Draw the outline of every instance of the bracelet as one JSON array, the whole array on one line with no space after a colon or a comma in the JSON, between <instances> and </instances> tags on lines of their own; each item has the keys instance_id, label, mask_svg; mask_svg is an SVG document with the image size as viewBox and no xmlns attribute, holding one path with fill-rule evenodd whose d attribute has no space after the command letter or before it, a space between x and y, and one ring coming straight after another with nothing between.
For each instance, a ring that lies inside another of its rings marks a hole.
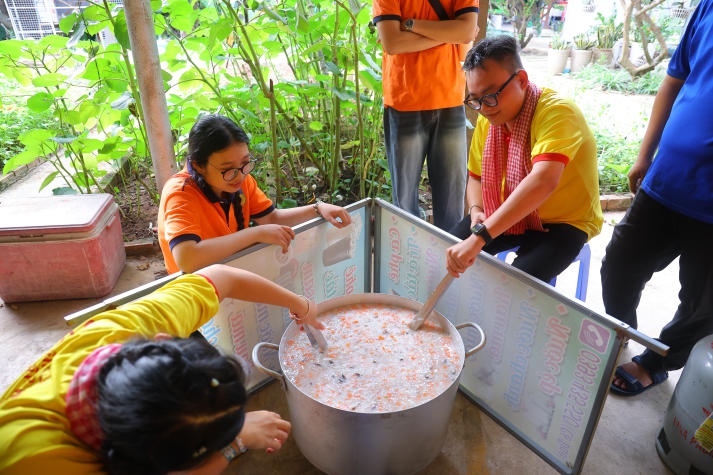
<instances>
[{"instance_id":1,"label":"bracelet","mask_svg":"<svg viewBox=\"0 0 713 475\"><path fill-rule=\"evenodd\" d=\"M234 440L238 446L238 450L236 450L231 441L229 445L222 449L222 453L225 459L230 462L238 456L244 454L248 450L238 435Z\"/></svg>"},{"instance_id":2,"label":"bracelet","mask_svg":"<svg viewBox=\"0 0 713 475\"><path fill-rule=\"evenodd\" d=\"M318 199L313 205L313 208L316 214L321 217L324 218L324 217L320 211L319 208L319 204L320 204L324 203L322 201Z\"/></svg>"},{"instance_id":3,"label":"bracelet","mask_svg":"<svg viewBox=\"0 0 713 475\"><path fill-rule=\"evenodd\" d=\"M239 436L236 436L235 441L238 446L240 453L241 454L242 454L248 451L248 449L244 444L242 440Z\"/></svg>"},{"instance_id":4,"label":"bracelet","mask_svg":"<svg viewBox=\"0 0 713 475\"><path fill-rule=\"evenodd\" d=\"M473 208L476 207L482 210L483 210L482 206L480 206L476 204L472 205L471 205L468 211L469 216L470 214L471 213Z\"/></svg>"},{"instance_id":5,"label":"bracelet","mask_svg":"<svg viewBox=\"0 0 713 475\"><path fill-rule=\"evenodd\" d=\"M298 316L296 312L290 312L290 314L291 318L295 320L297 323L301 323L302 319L302 318ZM299 295L306 301L307 305L307 309L305 313L305 317L309 314L310 308L310 302L308 298L303 295Z\"/></svg>"}]
</instances>

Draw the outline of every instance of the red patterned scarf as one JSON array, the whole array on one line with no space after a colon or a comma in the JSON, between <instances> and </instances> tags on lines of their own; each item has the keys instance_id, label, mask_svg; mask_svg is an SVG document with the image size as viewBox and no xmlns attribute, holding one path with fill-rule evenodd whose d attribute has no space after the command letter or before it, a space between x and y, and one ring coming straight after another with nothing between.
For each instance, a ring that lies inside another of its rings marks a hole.
<instances>
[{"instance_id":1,"label":"red patterned scarf","mask_svg":"<svg viewBox=\"0 0 713 475\"><path fill-rule=\"evenodd\" d=\"M121 348L122 344L110 344L96 349L82 362L72 378L66 397L66 413L72 432L81 440L96 451L100 450L104 438L96 412L96 405L98 397L96 387L96 379L104 363Z\"/></svg>"},{"instance_id":2,"label":"red patterned scarf","mask_svg":"<svg viewBox=\"0 0 713 475\"><path fill-rule=\"evenodd\" d=\"M490 125L484 148L482 163L482 183L485 216L490 216L515 189L519 184L530 172L532 168L531 151L531 122L540 96L542 91L533 83L529 82L523 107L514 122L509 140L505 125L496 126ZM529 229L544 231L537 210L536 210L508 229L504 234L522 234ZM505 177L505 182L503 191L503 177Z\"/></svg>"}]
</instances>

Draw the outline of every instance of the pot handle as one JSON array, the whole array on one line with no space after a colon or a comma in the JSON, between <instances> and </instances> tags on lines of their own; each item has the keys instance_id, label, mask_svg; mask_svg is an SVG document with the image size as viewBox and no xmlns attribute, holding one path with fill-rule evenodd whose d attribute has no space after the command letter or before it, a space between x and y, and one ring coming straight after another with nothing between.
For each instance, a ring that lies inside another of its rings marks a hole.
<instances>
[{"instance_id":1,"label":"pot handle","mask_svg":"<svg viewBox=\"0 0 713 475\"><path fill-rule=\"evenodd\" d=\"M486 341L486 337L484 332L481 327L477 324L472 322L465 322L455 326L456 329L459 330L466 327L471 327L476 329L480 334L480 342L476 346L465 352L465 359L480 350L484 345Z\"/></svg>"},{"instance_id":2,"label":"pot handle","mask_svg":"<svg viewBox=\"0 0 713 475\"><path fill-rule=\"evenodd\" d=\"M279 373L275 371L268 368L261 363L259 359L259 351L262 347L273 349L277 351L279 350L279 346L273 343L267 342L258 342L254 347L252 353L252 359L254 364L258 370L281 381L284 385L284 377Z\"/></svg>"}]
</instances>

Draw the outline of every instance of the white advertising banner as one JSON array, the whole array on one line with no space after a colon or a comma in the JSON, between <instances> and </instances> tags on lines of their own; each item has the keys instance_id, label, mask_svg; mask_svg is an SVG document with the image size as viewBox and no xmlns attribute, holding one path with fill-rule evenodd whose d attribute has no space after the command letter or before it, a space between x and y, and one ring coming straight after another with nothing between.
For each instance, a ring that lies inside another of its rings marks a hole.
<instances>
[{"instance_id":1,"label":"white advertising banner","mask_svg":"<svg viewBox=\"0 0 713 475\"><path fill-rule=\"evenodd\" d=\"M486 344L483 350L468 359L461 377L461 390L489 414L562 473L575 473L580 470L608 389L609 379L621 342L615 330L616 320L596 314L547 285L483 253L461 278L455 279L434 308L455 324L471 321L480 325L486 334ZM396 294L424 302L445 274L445 250L456 242L455 238L409 216L387 203L379 202L376 212L375 265L377 280L374 291ZM477 332L462 335L466 348L478 342Z\"/></svg>"},{"instance_id":2,"label":"white advertising banner","mask_svg":"<svg viewBox=\"0 0 713 475\"><path fill-rule=\"evenodd\" d=\"M280 247L273 245L255 246L225 261L227 265L252 271L293 291L319 302L338 296L370 291L370 243L366 241L371 214L370 199L348 206L352 220L351 225L339 229L322 220L295 227L296 236L287 253L283 253ZM218 314L200 329L207 340L224 351L240 356L249 367L253 366L251 356L252 348L259 342L271 342L279 345L281 336L291 321L287 309L268 305L226 299L221 304ZM261 357L261 362L272 369L279 370L278 352L265 352ZM251 371L247 389L253 389L269 378L258 371Z\"/></svg>"}]
</instances>

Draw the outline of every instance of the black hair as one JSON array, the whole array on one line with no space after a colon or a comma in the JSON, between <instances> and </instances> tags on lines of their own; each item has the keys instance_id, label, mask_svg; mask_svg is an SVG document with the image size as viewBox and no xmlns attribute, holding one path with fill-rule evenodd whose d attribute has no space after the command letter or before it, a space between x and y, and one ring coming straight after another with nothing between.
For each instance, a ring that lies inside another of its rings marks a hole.
<instances>
[{"instance_id":1,"label":"black hair","mask_svg":"<svg viewBox=\"0 0 713 475\"><path fill-rule=\"evenodd\" d=\"M100 371L97 382L97 413L105 438L102 449L105 466L109 474L159 474L195 467L216 451L228 445L241 430L244 419L244 406L247 397L244 385L245 374L239 362L234 358L222 355L203 338L187 338L156 341L142 340L127 343L107 361Z\"/></svg>"},{"instance_id":2,"label":"black hair","mask_svg":"<svg viewBox=\"0 0 713 475\"><path fill-rule=\"evenodd\" d=\"M487 60L492 60L498 63L503 67L513 73L523 68L517 43L513 36L503 34L491 37L486 37L474 45L467 53L463 65L463 70L467 72L479 67L480 68L484 67L483 63Z\"/></svg>"},{"instance_id":3,"label":"black hair","mask_svg":"<svg viewBox=\"0 0 713 475\"><path fill-rule=\"evenodd\" d=\"M245 131L232 120L224 116L216 114L211 114L202 117L194 124L189 133L187 156L188 161L203 167L207 166L210 155L226 148L236 143L244 143L249 145L249 138ZM198 184L204 184L204 179L194 168L190 167L191 176Z\"/></svg>"}]
</instances>

